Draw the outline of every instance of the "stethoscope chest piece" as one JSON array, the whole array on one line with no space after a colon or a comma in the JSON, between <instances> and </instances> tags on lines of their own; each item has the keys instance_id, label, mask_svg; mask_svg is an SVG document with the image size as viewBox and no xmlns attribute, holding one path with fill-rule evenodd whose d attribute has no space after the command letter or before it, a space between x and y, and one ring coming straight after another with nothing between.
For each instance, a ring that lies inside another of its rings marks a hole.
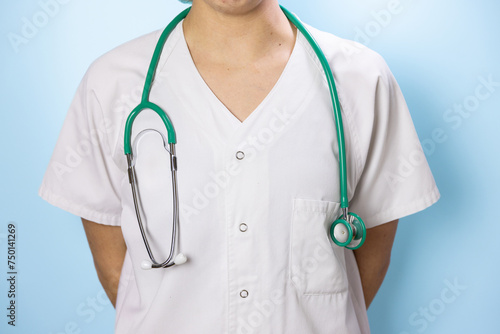
<instances>
[{"instance_id":1,"label":"stethoscope chest piece","mask_svg":"<svg viewBox=\"0 0 500 334\"><path fill-rule=\"evenodd\" d=\"M366 238L366 228L364 223L360 217L354 213L350 212L346 215L342 215L336 220L332 224L330 228L330 235L332 239L335 244L341 247L345 247L349 249L353 250L357 249L362 246Z\"/></svg>"}]
</instances>

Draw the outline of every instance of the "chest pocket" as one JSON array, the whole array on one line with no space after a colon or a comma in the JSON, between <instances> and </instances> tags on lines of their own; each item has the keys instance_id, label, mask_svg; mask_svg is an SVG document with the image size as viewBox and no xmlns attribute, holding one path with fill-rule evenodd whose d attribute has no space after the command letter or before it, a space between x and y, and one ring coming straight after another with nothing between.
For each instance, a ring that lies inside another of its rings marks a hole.
<instances>
[{"instance_id":1,"label":"chest pocket","mask_svg":"<svg viewBox=\"0 0 500 334\"><path fill-rule=\"evenodd\" d=\"M348 286L345 265L344 248L337 246L330 240L329 233L330 225L340 214L340 204L336 202L300 199L294 199L291 226L290 261L289 272L289 278L301 294L314 295L334 294L346 291Z\"/></svg>"}]
</instances>

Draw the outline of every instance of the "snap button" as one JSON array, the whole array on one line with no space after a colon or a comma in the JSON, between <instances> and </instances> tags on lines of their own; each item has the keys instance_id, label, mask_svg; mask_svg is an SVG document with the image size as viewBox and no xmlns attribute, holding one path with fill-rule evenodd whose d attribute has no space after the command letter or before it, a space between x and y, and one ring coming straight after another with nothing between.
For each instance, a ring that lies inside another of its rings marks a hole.
<instances>
[{"instance_id":1,"label":"snap button","mask_svg":"<svg viewBox=\"0 0 500 334\"><path fill-rule=\"evenodd\" d=\"M246 232L248 229L248 227L246 223L241 223L239 226L240 231L242 232Z\"/></svg>"},{"instance_id":2,"label":"snap button","mask_svg":"<svg viewBox=\"0 0 500 334\"><path fill-rule=\"evenodd\" d=\"M247 298L249 293L248 292L247 290L242 290L240 293L240 297L243 298Z\"/></svg>"},{"instance_id":3,"label":"snap button","mask_svg":"<svg viewBox=\"0 0 500 334\"><path fill-rule=\"evenodd\" d=\"M239 161L240 160L244 159L245 155L245 153L241 151L237 151L236 153L236 157Z\"/></svg>"}]
</instances>

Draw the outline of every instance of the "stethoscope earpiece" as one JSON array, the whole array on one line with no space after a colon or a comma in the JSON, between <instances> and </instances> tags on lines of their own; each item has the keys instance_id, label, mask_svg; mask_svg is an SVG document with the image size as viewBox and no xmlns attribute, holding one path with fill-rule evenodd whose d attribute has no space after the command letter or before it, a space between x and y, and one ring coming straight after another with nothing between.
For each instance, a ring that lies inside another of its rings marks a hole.
<instances>
[{"instance_id":1,"label":"stethoscope earpiece","mask_svg":"<svg viewBox=\"0 0 500 334\"><path fill-rule=\"evenodd\" d=\"M187 259L187 257L182 253L178 253L174 260L174 264L176 265L180 265L186 263Z\"/></svg>"},{"instance_id":2,"label":"stethoscope earpiece","mask_svg":"<svg viewBox=\"0 0 500 334\"><path fill-rule=\"evenodd\" d=\"M187 257L182 253L178 253L175 257L173 263L169 263L168 267L169 266L176 265L181 265L187 262ZM160 268L163 266L159 265L154 265L153 267L153 263L149 260L144 259L141 263L141 268L144 270L149 270L153 268Z\"/></svg>"},{"instance_id":3,"label":"stethoscope earpiece","mask_svg":"<svg viewBox=\"0 0 500 334\"><path fill-rule=\"evenodd\" d=\"M152 262L148 260L143 260L141 263L141 267L143 270L147 270L152 269Z\"/></svg>"}]
</instances>

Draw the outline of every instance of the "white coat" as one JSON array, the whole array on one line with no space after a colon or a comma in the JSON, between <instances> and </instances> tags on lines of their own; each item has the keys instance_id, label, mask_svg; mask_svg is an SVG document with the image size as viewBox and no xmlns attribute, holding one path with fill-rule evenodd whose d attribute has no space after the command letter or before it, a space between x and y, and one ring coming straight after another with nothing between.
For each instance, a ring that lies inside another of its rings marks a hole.
<instances>
[{"instance_id":1,"label":"white coat","mask_svg":"<svg viewBox=\"0 0 500 334\"><path fill-rule=\"evenodd\" d=\"M171 118L177 133L178 178L180 202L179 250L189 256L186 264L167 269L142 270L141 261L148 258L136 220L123 150L124 123L129 113L139 101L147 69L160 31L143 36L114 49L94 62L83 79L70 108L39 193L46 201L96 223L121 226L127 247L119 288L116 315L116 334L155 333L205 334L242 333L277 334L370 333L359 274L353 252L337 246L329 239L329 225L340 215L339 204L338 150L330 98L321 65L303 35L299 33L290 59L274 88L248 118L241 122L219 101L200 76L192 60L179 24L167 41L161 57L150 99L161 106ZM380 55L364 46L309 27L329 60L337 84L345 130L347 154L349 209L362 217L369 228L400 218L424 209L438 200L439 193L424 155L405 101L396 80ZM146 135L139 145L137 171L148 234L156 257L162 261L169 251L172 213L169 163L158 137ZM133 133L149 127L164 131L163 124L153 112L145 111L136 120Z\"/></svg>"}]
</instances>

